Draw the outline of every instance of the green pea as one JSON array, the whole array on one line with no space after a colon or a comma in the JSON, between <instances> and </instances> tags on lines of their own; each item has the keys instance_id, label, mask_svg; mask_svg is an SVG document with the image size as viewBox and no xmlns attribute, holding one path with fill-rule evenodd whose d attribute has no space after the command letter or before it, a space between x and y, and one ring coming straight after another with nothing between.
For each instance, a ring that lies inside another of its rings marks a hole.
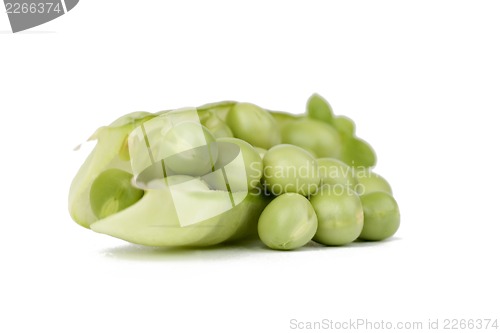
<instances>
[{"instance_id":1,"label":"green pea","mask_svg":"<svg viewBox=\"0 0 500 333\"><path fill-rule=\"evenodd\" d=\"M392 189L390 185L386 179L367 168L359 168L356 172L356 176L358 183L356 187L356 191L361 195L379 191L388 193L392 195Z\"/></svg>"},{"instance_id":2,"label":"green pea","mask_svg":"<svg viewBox=\"0 0 500 333\"><path fill-rule=\"evenodd\" d=\"M301 116L292 114L286 112L274 111L270 111L270 113L275 120L277 124L280 131L284 128L285 125L296 120L301 119Z\"/></svg>"},{"instance_id":3,"label":"green pea","mask_svg":"<svg viewBox=\"0 0 500 333\"><path fill-rule=\"evenodd\" d=\"M365 141L361 139L356 137L352 137L345 141L342 151L342 155L340 159L347 164L357 167L359 166L366 167L370 167L375 166L377 160L375 152L371 146Z\"/></svg>"},{"instance_id":4,"label":"green pea","mask_svg":"<svg viewBox=\"0 0 500 333\"><path fill-rule=\"evenodd\" d=\"M263 178L266 189L275 195L292 192L301 194L307 196L317 191L320 181L320 177L317 163L313 156L305 150L299 147L287 144L282 144L273 147L266 153L263 160L264 166L264 174Z\"/></svg>"},{"instance_id":5,"label":"green pea","mask_svg":"<svg viewBox=\"0 0 500 333\"><path fill-rule=\"evenodd\" d=\"M303 148L315 154L317 158L326 157L340 158L342 146L340 134L331 126L323 122L317 120L305 118L297 121L291 122L284 126L281 134L283 143L292 144Z\"/></svg>"},{"instance_id":6,"label":"green pea","mask_svg":"<svg viewBox=\"0 0 500 333\"><path fill-rule=\"evenodd\" d=\"M260 217L258 223L258 234L263 243L270 248L280 250L292 250L303 246L311 240L317 230L318 222L316 215L310 202L304 197L295 193L286 193L276 198L265 208Z\"/></svg>"},{"instance_id":7,"label":"green pea","mask_svg":"<svg viewBox=\"0 0 500 333\"><path fill-rule=\"evenodd\" d=\"M321 179L321 184L338 185L346 186L352 189L354 189L357 184L357 181L354 169L350 167L346 164L339 160L332 158L321 158L317 159L318 167Z\"/></svg>"},{"instance_id":8,"label":"green pea","mask_svg":"<svg viewBox=\"0 0 500 333\"><path fill-rule=\"evenodd\" d=\"M160 137L161 142L152 142L150 137L150 144L155 152L155 156L169 156L164 159L169 175L173 173L195 176L200 176L212 171L218 154L217 147L214 136L207 128L196 122L183 122L170 129L165 135Z\"/></svg>"},{"instance_id":9,"label":"green pea","mask_svg":"<svg viewBox=\"0 0 500 333\"><path fill-rule=\"evenodd\" d=\"M233 134L231 130L228 125L219 118L216 114L212 114L212 115L206 118L202 123L214 136L216 138L233 137Z\"/></svg>"},{"instance_id":10,"label":"green pea","mask_svg":"<svg viewBox=\"0 0 500 333\"><path fill-rule=\"evenodd\" d=\"M351 137L355 135L355 124L353 120L345 116L337 116L332 120L332 125L338 130L340 134L346 136Z\"/></svg>"},{"instance_id":11,"label":"green pea","mask_svg":"<svg viewBox=\"0 0 500 333\"><path fill-rule=\"evenodd\" d=\"M280 143L280 134L277 130L277 123L271 115L270 113L256 105L248 103L236 103L227 114L227 123L236 137L242 139L255 146L267 149Z\"/></svg>"},{"instance_id":12,"label":"green pea","mask_svg":"<svg viewBox=\"0 0 500 333\"><path fill-rule=\"evenodd\" d=\"M98 219L102 219L123 210L132 205L141 199L144 193L144 191L133 186L131 182L132 178L132 174L119 169L108 169L100 174L93 182L90 189L90 201L91 209Z\"/></svg>"},{"instance_id":13,"label":"green pea","mask_svg":"<svg viewBox=\"0 0 500 333\"><path fill-rule=\"evenodd\" d=\"M321 187L319 191L311 197L311 203L318 217L318 229L313 240L324 245L339 246L347 244L352 242L358 238L363 228L363 208L359 196L352 190L347 187L326 185Z\"/></svg>"},{"instance_id":14,"label":"green pea","mask_svg":"<svg viewBox=\"0 0 500 333\"><path fill-rule=\"evenodd\" d=\"M371 241L379 241L390 237L394 235L398 229L400 224L400 212L396 201L388 192L373 192L360 196L363 207L364 215L364 224L363 229L359 237L361 239Z\"/></svg>"},{"instance_id":15,"label":"green pea","mask_svg":"<svg viewBox=\"0 0 500 333\"><path fill-rule=\"evenodd\" d=\"M206 104L199 107L197 109L200 116L200 119L202 119L204 114L208 112L207 111L211 114L215 114L218 118L224 122L225 122L227 115L228 111L238 102L232 101L220 101L222 102L218 102Z\"/></svg>"},{"instance_id":16,"label":"green pea","mask_svg":"<svg viewBox=\"0 0 500 333\"><path fill-rule=\"evenodd\" d=\"M333 120L333 112L331 107L327 101L323 97L318 94L314 94L307 100L307 115L312 119L318 120L330 124Z\"/></svg>"},{"instance_id":17,"label":"green pea","mask_svg":"<svg viewBox=\"0 0 500 333\"><path fill-rule=\"evenodd\" d=\"M254 188L260 185L260 180L262 176L263 170L263 164L262 159L256 149L248 143L240 139L234 138L219 138L216 142L223 142L230 143L238 145L241 150L245 164L245 170L247 177L247 183L248 189Z\"/></svg>"},{"instance_id":18,"label":"green pea","mask_svg":"<svg viewBox=\"0 0 500 333\"><path fill-rule=\"evenodd\" d=\"M214 136L215 138L228 137L232 137L234 136L230 128L225 122L226 117L229 110L233 107L236 102L228 101L222 102L207 104L197 108L198 113L200 121Z\"/></svg>"}]
</instances>

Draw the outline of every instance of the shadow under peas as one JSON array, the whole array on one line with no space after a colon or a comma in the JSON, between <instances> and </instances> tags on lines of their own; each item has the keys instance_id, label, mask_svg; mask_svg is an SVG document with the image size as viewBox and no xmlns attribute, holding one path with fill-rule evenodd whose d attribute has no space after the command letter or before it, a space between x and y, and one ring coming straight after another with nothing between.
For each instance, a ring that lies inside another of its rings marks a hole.
<instances>
[{"instance_id":1,"label":"shadow under peas","mask_svg":"<svg viewBox=\"0 0 500 333\"><path fill-rule=\"evenodd\" d=\"M401 240L401 238L399 237L390 237L390 238L380 241L374 241L356 240L353 242L347 245L341 247L364 247L376 247L382 245L380 244L396 242Z\"/></svg>"},{"instance_id":2,"label":"shadow under peas","mask_svg":"<svg viewBox=\"0 0 500 333\"><path fill-rule=\"evenodd\" d=\"M230 260L259 255L295 255L293 254L315 251L338 251L339 249L356 248L362 248L380 246L384 243L399 241L401 238L394 237L386 240L374 242L368 241L356 241L352 243L341 247L327 246L311 241L303 247L292 251L278 251L269 249L259 240L247 240L230 243L219 244L207 247L153 247L131 244L105 249L99 253L105 257L121 260L134 261L188 261L192 260L196 261L201 259L218 261L225 260Z\"/></svg>"},{"instance_id":3,"label":"shadow under peas","mask_svg":"<svg viewBox=\"0 0 500 333\"><path fill-rule=\"evenodd\" d=\"M124 260L149 261L176 261L197 260L201 259L208 260L218 260L231 259L237 257L243 257L259 251L263 252L263 248L260 247L257 241L243 241L236 244L221 244L205 247L153 247L131 244L110 248L100 252L103 256L115 259Z\"/></svg>"}]
</instances>

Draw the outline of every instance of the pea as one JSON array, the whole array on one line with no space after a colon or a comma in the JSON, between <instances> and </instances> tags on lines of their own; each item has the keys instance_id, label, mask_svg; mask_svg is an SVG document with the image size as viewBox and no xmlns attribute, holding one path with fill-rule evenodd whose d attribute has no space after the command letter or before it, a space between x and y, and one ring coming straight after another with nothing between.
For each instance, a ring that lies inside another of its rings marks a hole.
<instances>
[{"instance_id":1,"label":"pea","mask_svg":"<svg viewBox=\"0 0 500 333\"><path fill-rule=\"evenodd\" d=\"M318 167L321 179L321 184L337 185L346 186L353 189L357 186L357 181L354 169L350 167L346 164L339 160L332 158L321 158L317 159Z\"/></svg>"},{"instance_id":2,"label":"pea","mask_svg":"<svg viewBox=\"0 0 500 333\"><path fill-rule=\"evenodd\" d=\"M365 141L361 139L356 137L346 139L343 144L342 155L340 159L347 164L357 167L359 166L366 167L371 167L375 165L377 160L376 154L371 146Z\"/></svg>"},{"instance_id":3,"label":"pea","mask_svg":"<svg viewBox=\"0 0 500 333\"><path fill-rule=\"evenodd\" d=\"M317 158L326 157L340 158L341 154L341 138L339 134L332 126L320 121L312 119L305 118L303 119L291 122L285 125L282 131L282 142L295 145L303 148L313 153Z\"/></svg>"},{"instance_id":4,"label":"pea","mask_svg":"<svg viewBox=\"0 0 500 333\"><path fill-rule=\"evenodd\" d=\"M264 184L269 191L275 195L292 192L301 194L307 196L317 191L320 181L320 177L316 160L309 152L299 147L287 144L282 144L273 147L266 153L263 159L264 167L264 175L263 173Z\"/></svg>"},{"instance_id":5,"label":"pea","mask_svg":"<svg viewBox=\"0 0 500 333\"><path fill-rule=\"evenodd\" d=\"M267 149L280 143L280 134L277 130L277 123L268 111L265 110L256 105L248 103L236 103L227 114L227 123L231 129L235 137L242 139L255 146Z\"/></svg>"},{"instance_id":6,"label":"pea","mask_svg":"<svg viewBox=\"0 0 500 333\"><path fill-rule=\"evenodd\" d=\"M398 205L394 198L388 192L373 192L360 196L363 207L364 215L364 224L363 229L359 237L361 239L371 241L379 241L390 237L394 235L398 229L400 224L400 213Z\"/></svg>"},{"instance_id":7,"label":"pea","mask_svg":"<svg viewBox=\"0 0 500 333\"><path fill-rule=\"evenodd\" d=\"M347 187L326 185L311 197L311 203L318 217L318 229L313 240L324 245L337 246L344 245L352 242L358 238L363 228L363 209L360 198L354 191Z\"/></svg>"},{"instance_id":8,"label":"pea","mask_svg":"<svg viewBox=\"0 0 500 333\"><path fill-rule=\"evenodd\" d=\"M232 137L233 137L233 134L231 130L228 125L219 118L216 114L212 113L211 114L211 115L205 118L202 122L203 125L212 133L215 138Z\"/></svg>"},{"instance_id":9,"label":"pea","mask_svg":"<svg viewBox=\"0 0 500 333\"><path fill-rule=\"evenodd\" d=\"M340 134L346 136L351 137L355 135L355 124L353 120L348 117L344 116L336 116L332 122L332 125L338 130Z\"/></svg>"},{"instance_id":10,"label":"pea","mask_svg":"<svg viewBox=\"0 0 500 333\"><path fill-rule=\"evenodd\" d=\"M373 192L379 192L377 191L386 192L392 195L392 189L390 185L386 179L367 168L359 168L356 172L358 183L356 187L357 192L361 195L366 194Z\"/></svg>"},{"instance_id":11,"label":"pea","mask_svg":"<svg viewBox=\"0 0 500 333\"><path fill-rule=\"evenodd\" d=\"M200 119L202 119L202 115L206 113L208 111L213 114L217 115L217 117L223 121L225 121L227 114L232 107L237 103L233 101L221 101L223 102L218 102L206 104L196 108L200 116Z\"/></svg>"},{"instance_id":12,"label":"pea","mask_svg":"<svg viewBox=\"0 0 500 333\"><path fill-rule=\"evenodd\" d=\"M317 230L318 222L316 215L310 202L304 196L294 193L286 193L276 198L265 208L260 217L258 223L258 233L260 238L264 244L273 249L282 250L292 250L303 246L311 240Z\"/></svg>"},{"instance_id":13,"label":"pea","mask_svg":"<svg viewBox=\"0 0 500 333\"><path fill-rule=\"evenodd\" d=\"M333 112L331 107L327 101L323 97L318 94L314 94L307 100L307 113L308 117L330 124L333 120Z\"/></svg>"},{"instance_id":14,"label":"pea","mask_svg":"<svg viewBox=\"0 0 500 333\"><path fill-rule=\"evenodd\" d=\"M198 113L200 121L214 136L215 138L230 137L234 136L230 128L225 122L226 117L227 113L232 107L236 102L227 101L223 102L207 104L197 108Z\"/></svg>"},{"instance_id":15,"label":"pea","mask_svg":"<svg viewBox=\"0 0 500 333\"><path fill-rule=\"evenodd\" d=\"M275 120L277 124L280 131L284 128L285 125L296 120L301 119L301 116L296 115L284 112L276 111L270 111L270 113Z\"/></svg>"},{"instance_id":16,"label":"pea","mask_svg":"<svg viewBox=\"0 0 500 333\"><path fill-rule=\"evenodd\" d=\"M134 204L141 199L144 193L142 190L134 187L131 182L132 178L132 174L119 169L108 169L95 178L91 186L89 195L91 208L98 219L102 219L123 210L128 207Z\"/></svg>"},{"instance_id":17,"label":"pea","mask_svg":"<svg viewBox=\"0 0 500 333\"><path fill-rule=\"evenodd\" d=\"M263 163L261 158L257 150L252 146L248 143L240 139L234 138L221 138L216 141L221 142L231 143L237 145L241 150L244 159L246 176L247 188L250 189L257 187L260 183L263 171ZM238 188L243 188L243 186L238 186ZM231 170L226 170L227 172L231 172ZM239 165L235 166L239 168ZM227 165L225 169L228 169Z\"/></svg>"},{"instance_id":18,"label":"pea","mask_svg":"<svg viewBox=\"0 0 500 333\"><path fill-rule=\"evenodd\" d=\"M157 138L156 142L149 142L152 146L156 156L167 156L164 161L167 168L170 172L169 174L181 174L195 176L200 176L212 171L218 154L217 147L213 134L205 127L198 123L192 122L183 122L172 128L161 137Z\"/></svg>"}]
</instances>

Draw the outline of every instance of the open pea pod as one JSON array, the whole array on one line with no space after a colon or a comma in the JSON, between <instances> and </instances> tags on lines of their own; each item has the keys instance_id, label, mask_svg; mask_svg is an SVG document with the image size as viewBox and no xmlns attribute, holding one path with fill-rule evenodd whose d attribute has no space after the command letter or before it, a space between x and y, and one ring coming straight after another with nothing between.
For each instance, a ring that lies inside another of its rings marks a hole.
<instances>
[{"instance_id":1,"label":"open pea pod","mask_svg":"<svg viewBox=\"0 0 500 333\"><path fill-rule=\"evenodd\" d=\"M260 193L253 178L261 174L262 160L254 148L235 139L224 142L216 142L213 134L201 125L197 109L182 109L160 114L153 118L146 119L132 128L123 129L111 143L97 147L89 159L93 161L103 158L94 164L90 163L79 172L87 173L93 166L92 177L82 177L80 173L75 179L80 189L78 197L70 193L70 210L74 207L84 207L89 217L83 222L94 231L111 235L137 244L160 246L206 246L247 235L255 228L258 218L267 201ZM128 159L116 165L115 161L120 160L120 151L126 145ZM126 138L127 144L118 144ZM109 137L98 138L105 140Z\"/></svg>"},{"instance_id":2,"label":"open pea pod","mask_svg":"<svg viewBox=\"0 0 500 333\"><path fill-rule=\"evenodd\" d=\"M251 193L240 194L245 197L239 204L232 207L229 204L227 192L214 190L198 191L193 191L185 196L184 199L192 199L192 203L203 200L214 208L224 206L228 209L224 212L203 220L198 223L181 226L181 220L178 215L179 210L173 197L173 193L167 189L147 190L142 199L134 205L109 217L92 224L91 229L97 232L107 234L137 244L153 246L208 246L246 235L249 229L256 229L258 219L267 202L259 193L249 194ZM213 212L192 207L193 213L205 214L209 215ZM238 192L232 195L239 196Z\"/></svg>"},{"instance_id":3,"label":"open pea pod","mask_svg":"<svg viewBox=\"0 0 500 333\"><path fill-rule=\"evenodd\" d=\"M71 185L69 195L69 211L72 218L81 225L88 228L94 222L99 219L92 210L89 198L91 186L99 175L105 171L111 169L119 169L127 172L131 172L128 150L128 136L131 131L142 123L154 117L155 116L147 112L136 112L121 117L108 126L99 128L89 139L98 141L94 149L79 170Z\"/></svg>"}]
</instances>

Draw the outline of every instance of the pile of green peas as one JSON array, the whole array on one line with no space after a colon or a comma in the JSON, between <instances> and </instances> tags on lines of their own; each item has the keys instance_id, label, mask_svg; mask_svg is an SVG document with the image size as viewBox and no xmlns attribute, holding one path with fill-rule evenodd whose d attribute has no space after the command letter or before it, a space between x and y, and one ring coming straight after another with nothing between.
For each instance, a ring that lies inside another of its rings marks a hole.
<instances>
[{"instance_id":1,"label":"pile of green peas","mask_svg":"<svg viewBox=\"0 0 500 333\"><path fill-rule=\"evenodd\" d=\"M346 116L335 116L329 103L318 94L314 94L308 100L305 114L299 115L266 110L256 105L248 103L234 103L228 108L208 108L203 124L217 136L233 136L249 143L257 150L262 158L263 168L261 182L263 194L273 198L258 219L258 236L269 248L280 250L291 250L299 248L312 241L329 246L342 246L357 240L379 241L393 236L399 228L400 213L389 183L382 177L372 171L376 161L375 152L369 144L355 135L355 123Z\"/></svg>"},{"instance_id":2,"label":"pile of green peas","mask_svg":"<svg viewBox=\"0 0 500 333\"><path fill-rule=\"evenodd\" d=\"M230 144L238 146L245 162L246 180L242 176L235 191L248 190L248 195L256 195L265 205L255 205L257 210L244 212L240 219L250 221L259 215L253 226L261 241L269 248L279 250L291 250L299 248L313 241L328 246L341 246L357 241L380 241L393 236L399 228L400 212L387 180L372 171L377 161L374 150L368 143L357 136L354 122L348 117L335 115L329 103L316 93L307 100L306 112L300 115L268 110L254 104L229 101L209 104L196 108L200 123L185 122L165 133L157 143L148 143L151 149L156 149L176 157L163 160L164 166L174 174L165 178L171 184L197 179L190 184L200 191L226 191L226 184L213 185L203 180L202 176L213 170L215 161L224 156L224 151L215 149L218 144ZM82 176L76 177L70 198L74 219L87 228L96 220L106 219L137 204L145 196L145 190L133 185L133 175L129 172L131 158L128 143L128 134L133 128L165 112L155 114L139 113L126 116L120 123L112 124L108 129L117 143L118 156L110 162L111 167L93 177L91 172L83 168ZM185 154L174 154L179 147L192 146L197 147L202 142L207 144L208 150L191 150ZM96 167L98 158L90 158L87 168ZM87 179L93 179L88 190L84 190ZM119 126L124 132L114 132L113 126ZM213 244L208 241L200 244ZM137 243L146 243L142 239ZM108 154L103 150L103 156Z\"/></svg>"}]
</instances>

